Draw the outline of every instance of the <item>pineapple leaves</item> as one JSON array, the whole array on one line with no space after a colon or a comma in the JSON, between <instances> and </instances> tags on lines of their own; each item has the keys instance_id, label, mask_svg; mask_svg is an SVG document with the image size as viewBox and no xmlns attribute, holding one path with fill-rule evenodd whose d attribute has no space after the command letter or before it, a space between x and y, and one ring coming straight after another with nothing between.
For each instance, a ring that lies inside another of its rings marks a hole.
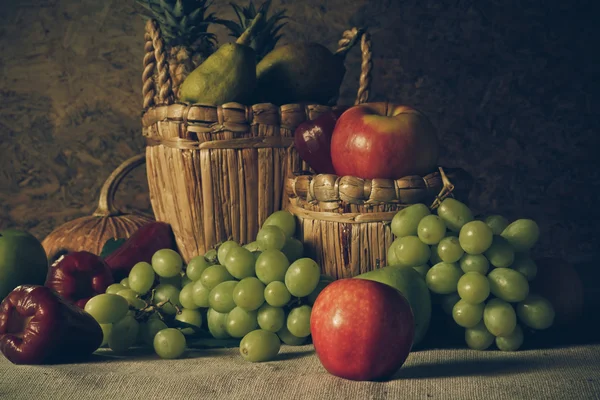
<instances>
[{"instance_id":1,"label":"pineapple leaves","mask_svg":"<svg viewBox=\"0 0 600 400\"><path fill-rule=\"evenodd\" d=\"M184 7L182 0L177 0L175 4L173 9L173 13L176 18L186 18Z\"/></svg>"}]
</instances>

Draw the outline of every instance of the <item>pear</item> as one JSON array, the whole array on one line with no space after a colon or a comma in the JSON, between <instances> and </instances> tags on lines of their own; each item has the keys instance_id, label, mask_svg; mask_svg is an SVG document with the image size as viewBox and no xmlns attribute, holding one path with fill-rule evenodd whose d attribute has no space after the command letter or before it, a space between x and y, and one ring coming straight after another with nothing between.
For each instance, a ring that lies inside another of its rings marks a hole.
<instances>
[{"instance_id":1,"label":"pear","mask_svg":"<svg viewBox=\"0 0 600 400\"><path fill-rule=\"evenodd\" d=\"M311 102L318 104L329 104L334 103L338 96L340 87L345 73L344 59L345 53L333 54L325 47L317 43L291 43L275 49L266 55L257 66L257 99L261 102L267 102L279 105L294 103Z\"/></svg>"},{"instance_id":2,"label":"pear","mask_svg":"<svg viewBox=\"0 0 600 400\"><path fill-rule=\"evenodd\" d=\"M251 100L256 87L256 53L250 46L252 37L263 17L262 13L258 13L246 31L233 43L224 44L193 71L189 75L181 85L179 101L189 103L199 103L211 105L219 105L224 103L233 102L248 104Z\"/></svg>"},{"instance_id":3,"label":"pear","mask_svg":"<svg viewBox=\"0 0 600 400\"><path fill-rule=\"evenodd\" d=\"M397 266L388 266L383 268L370 271L357 276L355 278L371 280L386 284L401 292L408 301L414 314L415 328L415 333L413 343L415 346L422 341L428 330L430 323L432 310L431 297L429 290L424 280L420 274L411 267Z\"/></svg>"}]
</instances>

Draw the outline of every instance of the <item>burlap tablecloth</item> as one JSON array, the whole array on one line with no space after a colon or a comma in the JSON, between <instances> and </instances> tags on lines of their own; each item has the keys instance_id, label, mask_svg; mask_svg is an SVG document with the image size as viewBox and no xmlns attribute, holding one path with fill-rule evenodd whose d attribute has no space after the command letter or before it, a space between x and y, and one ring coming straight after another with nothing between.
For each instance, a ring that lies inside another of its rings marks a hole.
<instances>
[{"instance_id":1,"label":"burlap tablecloth","mask_svg":"<svg viewBox=\"0 0 600 400\"><path fill-rule=\"evenodd\" d=\"M292 347L284 346L277 361L259 364L246 363L240 356L237 349L215 349L189 352L183 360L161 360L151 354L136 354L125 357L115 357L106 352L95 355L91 361L83 364L44 366L15 366L0 355L0 399L58 399L63 400L104 399L183 399L297 400L302 399L563 399L600 399L600 345L574 345L560 348L503 353L498 351L479 352L465 349L443 349L414 351L394 380L383 383L346 381L327 374L317 359L312 346Z\"/></svg>"}]
</instances>

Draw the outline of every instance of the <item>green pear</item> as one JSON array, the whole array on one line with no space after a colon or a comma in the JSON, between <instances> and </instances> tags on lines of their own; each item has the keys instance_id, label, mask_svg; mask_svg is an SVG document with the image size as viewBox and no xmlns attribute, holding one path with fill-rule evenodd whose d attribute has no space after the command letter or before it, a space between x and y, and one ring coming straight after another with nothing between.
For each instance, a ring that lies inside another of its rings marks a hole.
<instances>
[{"instance_id":1,"label":"green pear","mask_svg":"<svg viewBox=\"0 0 600 400\"><path fill-rule=\"evenodd\" d=\"M224 44L193 71L188 76L181 85L179 97L180 101L193 104L198 103L213 105L219 105L230 102L236 102L244 104L249 104L256 88L256 53L250 46L251 39L264 15L259 13L244 33L233 43Z\"/></svg>"},{"instance_id":2,"label":"green pear","mask_svg":"<svg viewBox=\"0 0 600 400\"><path fill-rule=\"evenodd\" d=\"M415 323L415 333L413 343L414 347L422 341L426 334L430 324L432 309L431 298L429 290L424 280L419 273L411 267L395 266L390 266L378 269L356 276L355 278L371 280L386 284L401 292L408 301L413 311Z\"/></svg>"},{"instance_id":3,"label":"green pear","mask_svg":"<svg viewBox=\"0 0 600 400\"><path fill-rule=\"evenodd\" d=\"M26 232L14 229L7 229L0 232L0 303L13 289L22 284L43 285L48 271L48 263L47 256L41 244L36 237Z\"/></svg>"}]
</instances>

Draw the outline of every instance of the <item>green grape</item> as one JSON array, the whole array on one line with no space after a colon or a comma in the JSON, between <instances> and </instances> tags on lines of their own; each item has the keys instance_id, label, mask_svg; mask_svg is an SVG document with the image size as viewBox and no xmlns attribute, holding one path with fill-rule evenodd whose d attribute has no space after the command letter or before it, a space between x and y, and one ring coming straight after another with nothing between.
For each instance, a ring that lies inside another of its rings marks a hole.
<instances>
[{"instance_id":1,"label":"green grape","mask_svg":"<svg viewBox=\"0 0 600 400\"><path fill-rule=\"evenodd\" d=\"M120 284L126 288L129 288L129 283L128 278L123 278L120 282Z\"/></svg>"},{"instance_id":2,"label":"green grape","mask_svg":"<svg viewBox=\"0 0 600 400\"><path fill-rule=\"evenodd\" d=\"M473 221L474 217L470 209L463 203L452 198L448 197L442 201L437 210L438 215L446 224L449 230L456 232L460 231L464 224Z\"/></svg>"},{"instance_id":3,"label":"green grape","mask_svg":"<svg viewBox=\"0 0 600 400\"><path fill-rule=\"evenodd\" d=\"M123 353L135 344L138 336L139 324L133 316L126 316L114 324L109 336L108 337L108 347L116 353Z\"/></svg>"},{"instance_id":4,"label":"green grape","mask_svg":"<svg viewBox=\"0 0 600 400\"><path fill-rule=\"evenodd\" d=\"M140 262L135 264L131 270L128 277L129 287L136 292L142 295L146 294L152 287L154 283L155 278L155 274L152 265L146 262Z\"/></svg>"},{"instance_id":5,"label":"green grape","mask_svg":"<svg viewBox=\"0 0 600 400\"><path fill-rule=\"evenodd\" d=\"M180 255L175 251L171 249L161 249L154 253L152 257L151 263L153 268L157 275L167 278L176 276L180 274L182 270L183 265L183 261Z\"/></svg>"},{"instance_id":6,"label":"green grape","mask_svg":"<svg viewBox=\"0 0 600 400\"><path fill-rule=\"evenodd\" d=\"M208 301L210 290L203 285L201 281L197 281L193 283L193 291L192 295L194 303L197 307L206 308L210 306Z\"/></svg>"},{"instance_id":7,"label":"green grape","mask_svg":"<svg viewBox=\"0 0 600 400\"><path fill-rule=\"evenodd\" d=\"M438 252L438 245L436 244L437 245L432 245L430 248L430 253L431 253L429 261L429 265L434 265L438 263L444 261L439 257Z\"/></svg>"},{"instance_id":8,"label":"green grape","mask_svg":"<svg viewBox=\"0 0 600 400\"><path fill-rule=\"evenodd\" d=\"M186 267L186 274L189 279L194 282L199 280L201 276L205 269L210 265L204 256L197 256L192 258Z\"/></svg>"},{"instance_id":9,"label":"green grape","mask_svg":"<svg viewBox=\"0 0 600 400\"><path fill-rule=\"evenodd\" d=\"M276 307L282 307L289 303L291 299L291 295L284 282L274 281L266 285L264 292L265 301L270 305Z\"/></svg>"},{"instance_id":10,"label":"green grape","mask_svg":"<svg viewBox=\"0 0 600 400\"><path fill-rule=\"evenodd\" d=\"M184 286L180 292L179 297L179 302L184 308L192 310L200 307L195 303L194 296L194 288L195 282L190 282Z\"/></svg>"},{"instance_id":11,"label":"green grape","mask_svg":"<svg viewBox=\"0 0 600 400\"><path fill-rule=\"evenodd\" d=\"M266 226L272 225L277 227L281 229L285 234L289 238L293 236L295 232L296 228L296 224L295 217L288 211L283 210L281 211L277 211L273 213L267 218L263 224L263 228Z\"/></svg>"},{"instance_id":12,"label":"green grape","mask_svg":"<svg viewBox=\"0 0 600 400\"><path fill-rule=\"evenodd\" d=\"M509 268L495 268L487 275L490 285L490 290L493 295L507 302L516 302L523 301L529 293L529 285L525 277L521 273Z\"/></svg>"},{"instance_id":13,"label":"green grape","mask_svg":"<svg viewBox=\"0 0 600 400\"><path fill-rule=\"evenodd\" d=\"M155 351L158 356L163 359L175 359L181 357L185 351L186 345L186 340L184 334L176 328L168 328L160 331L154 336L153 345Z\"/></svg>"},{"instance_id":14,"label":"green grape","mask_svg":"<svg viewBox=\"0 0 600 400\"><path fill-rule=\"evenodd\" d=\"M414 204L401 210L394 215L391 224L391 230L394 236L398 237L398 238L406 236L415 236L418 232L418 225L422 218L431 214L429 208L424 204Z\"/></svg>"},{"instance_id":15,"label":"green grape","mask_svg":"<svg viewBox=\"0 0 600 400\"><path fill-rule=\"evenodd\" d=\"M211 290L219 284L226 281L230 281L235 279L223 265L211 265L205 269L201 275L200 281L205 288Z\"/></svg>"},{"instance_id":16,"label":"green grape","mask_svg":"<svg viewBox=\"0 0 600 400\"><path fill-rule=\"evenodd\" d=\"M308 296L317 286L320 279L320 267L315 261L309 258L301 258L290 265L286 272L284 282L289 291L293 296L300 297Z\"/></svg>"},{"instance_id":17,"label":"green grape","mask_svg":"<svg viewBox=\"0 0 600 400\"><path fill-rule=\"evenodd\" d=\"M277 332L277 336L278 336L282 343L292 346L299 346L305 344L309 337L297 337L292 334L287 328L285 323L282 328Z\"/></svg>"},{"instance_id":18,"label":"green grape","mask_svg":"<svg viewBox=\"0 0 600 400\"><path fill-rule=\"evenodd\" d=\"M180 290L174 286L169 284L159 284L154 290L154 296L153 301L155 305L164 302L169 301L162 306L161 310L167 314L174 315L177 311L175 307L181 305L179 301Z\"/></svg>"},{"instance_id":19,"label":"green grape","mask_svg":"<svg viewBox=\"0 0 600 400\"><path fill-rule=\"evenodd\" d=\"M119 283L115 283L108 286L105 292L107 294L115 294L121 290L126 289L126 287Z\"/></svg>"},{"instance_id":20,"label":"green grape","mask_svg":"<svg viewBox=\"0 0 600 400\"><path fill-rule=\"evenodd\" d=\"M450 293L452 294L442 295L441 298L441 306L443 311L448 315L452 315L454 306L461 300L459 295L457 294L459 293Z\"/></svg>"},{"instance_id":21,"label":"green grape","mask_svg":"<svg viewBox=\"0 0 600 400\"><path fill-rule=\"evenodd\" d=\"M213 309L209 308L207 312L207 324L209 331L214 338L219 339L225 339L231 337L227 332L227 323L228 313L219 313Z\"/></svg>"},{"instance_id":22,"label":"green grape","mask_svg":"<svg viewBox=\"0 0 600 400\"><path fill-rule=\"evenodd\" d=\"M243 279L237 283L233 291L233 300L236 305L248 311L257 310L265 301L265 284L255 277L249 277Z\"/></svg>"},{"instance_id":23,"label":"green grape","mask_svg":"<svg viewBox=\"0 0 600 400\"><path fill-rule=\"evenodd\" d=\"M295 336L300 337L306 337L310 335L310 319L312 308L308 304L291 309L287 317L286 325L288 330Z\"/></svg>"},{"instance_id":24,"label":"green grape","mask_svg":"<svg viewBox=\"0 0 600 400\"><path fill-rule=\"evenodd\" d=\"M484 311L484 303L474 304L469 303L464 300L459 300L453 307L452 312L452 316L455 322L460 326L466 328L472 328L476 326L482 320Z\"/></svg>"},{"instance_id":25,"label":"green grape","mask_svg":"<svg viewBox=\"0 0 600 400\"><path fill-rule=\"evenodd\" d=\"M182 278L181 273L177 275L172 277L159 277L159 284L166 284L171 285L177 288L177 289L181 289L182 287Z\"/></svg>"},{"instance_id":26,"label":"green grape","mask_svg":"<svg viewBox=\"0 0 600 400\"><path fill-rule=\"evenodd\" d=\"M107 346L108 342L108 339L112 330L113 324L100 324L100 326L102 330L103 335L103 339L101 345L98 347L103 347Z\"/></svg>"},{"instance_id":27,"label":"green grape","mask_svg":"<svg viewBox=\"0 0 600 400\"><path fill-rule=\"evenodd\" d=\"M138 297L138 293L135 291L131 289L123 289L116 294L123 297L127 300L128 304L138 310L143 308L147 305L146 304L142 299Z\"/></svg>"},{"instance_id":28,"label":"green grape","mask_svg":"<svg viewBox=\"0 0 600 400\"><path fill-rule=\"evenodd\" d=\"M243 246L243 247L252 252L259 251L260 249L257 241L253 241Z\"/></svg>"},{"instance_id":29,"label":"green grape","mask_svg":"<svg viewBox=\"0 0 600 400\"><path fill-rule=\"evenodd\" d=\"M553 324L555 316L555 312L551 303L545 298L541 296L532 294L517 305L517 314L520 321L530 328L538 330L543 330L549 328Z\"/></svg>"},{"instance_id":30,"label":"green grape","mask_svg":"<svg viewBox=\"0 0 600 400\"><path fill-rule=\"evenodd\" d=\"M490 293L490 285L487 277L477 272L468 272L461 276L457 284L457 290L461 299L472 304L478 304L484 302L488 297Z\"/></svg>"},{"instance_id":31,"label":"green grape","mask_svg":"<svg viewBox=\"0 0 600 400\"><path fill-rule=\"evenodd\" d=\"M202 327L202 314L197 310L192 310L183 308L181 312L176 315L175 320L191 325L199 329ZM195 330L190 327L181 329L182 333L185 335L190 335L195 333Z\"/></svg>"},{"instance_id":32,"label":"green grape","mask_svg":"<svg viewBox=\"0 0 600 400\"><path fill-rule=\"evenodd\" d=\"M516 326L517 318L515 311L512 305L498 298L493 298L486 303L483 314L483 319L487 330L495 336L506 336L513 332Z\"/></svg>"},{"instance_id":33,"label":"green grape","mask_svg":"<svg viewBox=\"0 0 600 400\"><path fill-rule=\"evenodd\" d=\"M233 299L233 291L239 281L232 280L220 283L210 291L208 301L209 299L209 307L221 313L227 313L231 311L236 305Z\"/></svg>"},{"instance_id":34,"label":"green grape","mask_svg":"<svg viewBox=\"0 0 600 400\"><path fill-rule=\"evenodd\" d=\"M496 345L500 351L515 351L520 348L524 341L524 335L522 329L518 323L513 331L513 332L507 335L503 336L499 336L495 337Z\"/></svg>"},{"instance_id":35,"label":"green grape","mask_svg":"<svg viewBox=\"0 0 600 400\"><path fill-rule=\"evenodd\" d=\"M187 284L192 283L194 282L184 273L182 276L181 281L181 288L185 287Z\"/></svg>"},{"instance_id":36,"label":"green grape","mask_svg":"<svg viewBox=\"0 0 600 400\"><path fill-rule=\"evenodd\" d=\"M256 261L255 268L256 276L265 284L275 281L284 281L286 273L290 264L284 253L278 250L273 249L264 251L259 255Z\"/></svg>"},{"instance_id":37,"label":"green grape","mask_svg":"<svg viewBox=\"0 0 600 400\"><path fill-rule=\"evenodd\" d=\"M259 249L263 251L272 249L281 250L285 244L287 238L285 232L280 228L274 225L268 225L262 227L257 234L257 241L259 245Z\"/></svg>"},{"instance_id":38,"label":"green grape","mask_svg":"<svg viewBox=\"0 0 600 400\"><path fill-rule=\"evenodd\" d=\"M505 239L500 236L494 235L491 246L484 252L485 256L494 267L509 267L513 262L515 257L515 253L511 245Z\"/></svg>"},{"instance_id":39,"label":"green grape","mask_svg":"<svg viewBox=\"0 0 600 400\"><path fill-rule=\"evenodd\" d=\"M460 260L464 253L464 251L461 246L457 237L453 236L447 236L442 239L437 246L437 253L440 260L444 262L450 263L454 263Z\"/></svg>"},{"instance_id":40,"label":"green grape","mask_svg":"<svg viewBox=\"0 0 600 400\"><path fill-rule=\"evenodd\" d=\"M116 294L101 294L93 297L86 303L84 310L92 316L100 324L114 324L123 318L127 313L129 309L129 303L125 298Z\"/></svg>"},{"instance_id":41,"label":"green grape","mask_svg":"<svg viewBox=\"0 0 600 400\"><path fill-rule=\"evenodd\" d=\"M279 307L275 307L265 304L259 308L257 314L257 321L260 328L269 331L277 333L284 325L286 321L286 316L283 308Z\"/></svg>"},{"instance_id":42,"label":"green grape","mask_svg":"<svg viewBox=\"0 0 600 400\"><path fill-rule=\"evenodd\" d=\"M255 264L258 259L258 258L262 253L262 251L258 250L257 251L253 251L252 253L254 257L255 262Z\"/></svg>"},{"instance_id":43,"label":"green grape","mask_svg":"<svg viewBox=\"0 0 600 400\"><path fill-rule=\"evenodd\" d=\"M430 268L428 264L425 264L421 265L413 267L422 277L424 280L426 277L426 275L428 271Z\"/></svg>"},{"instance_id":44,"label":"green grape","mask_svg":"<svg viewBox=\"0 0 600 400\"><path fill-rule=\"evenodd\" d=\"M406 236L395 239L388 250L388 258L390 257L390 253L393 253L391 259L396 262L393 264L388 260L388 265L395 265L410 267L416 266L427 263L431 255L430 247L424 243L416 236Z\"/></svg>"},{"instance_id":45,"label":"green grape","mask_svg":"<svg viewBox=\"0 0 600 400\"><path fill-rule=\"evenodd\" d=\"M538 240L540 232L537 223L530 219L519 219L508 225L500 235L507 240L517 252L523 252L532 248Z\"/></svg>"},{"instance_id":46,"label":"green grape","mask_svg":"<svg viewBox=\"0 0 600 400\"><path fill-rule=\"evenodd\" d=\"M220 265L224 265L227 253L233 248L240 247L239 243L236 242L232 240L228 240L219 245L217 249L217 258L218 262Z\"/></svg>"},{"instance_id":47,"label":"green grape","mask_svg":"<svg viewBox=\"0 0 600 400\"><path fill-rule=\"evenodd\" d=\"M460 267L465 273L470 272L477 272L483 275L486 275L489 269L489 262L485 256L481 254L476 255L464 254L461 258L459 262Z\"/></svg>"},{"instance_id":48,"label":"green grape","mask_svg":"<svg viewBox=\"0 0 600 400\"><path fill-rule=\"evenodd\" d=\"M304 252L304 247L302 242L297 239L292 237L287 239L281 251L286 257L291 264L293 262L303 257Z\"/></svg>"},{"instance_id":49,"label":"green grape","mask_svg":"<svg viewBox=\"0 0 600 400\"><path fill-rule=\"evenodd\" d=\"M226 319L226 331L231 337L238 338L242 338L248 333L258 328L257 315L257 311L247 311L240 307L235 307L228 315Z\"/></svg>"},{"instance_id":50,"label":"green grape","mask_svg":"<svg viewBox=\"0 0 600 400\"><path fill-rule=\"evenodd\" d=\"M490 347L494 341L495 337L487 329L483 321L482 321L474 327L465 329L465 341L469 348L476 350L484 350Z\"/></svg>"},{"instance_id":51,"label":"green grape","mask_svg":"<svg viewBox=\"0 0 600 400\"><path fill-rule=\"evenodd\" d=\"M242 247L232 247L227 253L224 264L228 272L237 279L242 279L247 277L254 276L255 257L250 251Z\"/></svg>"},{"instance_id":52,"label":"green grape","mask_svg":"<svg viewBox=\"0 0 600 400\"><path fill-rule=\"evenodd\" d=\"M260 329L250 332L244 336L240 343L239 352L246 361L253 362L263 362L273 360L277 355L280 349L280 342L279 338L275 333Z\"/></svg>"},{"instance_id":53,"label":"green grape","mask_svg":"<svg viewBox=\"0 0 600 400\"><path fill-rule=\"evenodd\" d=\"M469 254L482 254L491 246L493 239L493 234L488 225L481 221L477 220L466 223L461 229L459 235L459 242L464 251Z\"/></svg>"},{"instance_id":54,"label":"green grape","mask_svg":"<svg viewBox=\"0 0 600 400\"><path fill-rule=\"evenodd\" d=\"M518 253L515 255L515 259L510 268L521 273L529 281L534 280L537 275L537 264L526 254L522 253Z\"/></svg>"},{"instance_id":55,"label":"green grape","mask_svg":"<svg viewBox=\"0 0 600 400\"><path fill-rule=\"evenodd\" d=\"M162 330L169 328L161 319L157 318L149 318L147 321L140 324L140 333L141 341L145 344L151 346L153 345L154 338L157 333Z\"/></svg>"},{"instance_id":56,"label":"green grape","mask_svg":"<svg viewBox=\"0 0 600 400\"><path fill-rule=\"evenodd\" d=\"M500 235L509 224L509 221L504 217L500 215L490 215L484 219L484 222L491 228L494 235Z\"/></svg>"},{"instance_id":57,"label":"green grape","mask_svg":"<svg viewBox=\"0 0 600 400\"><path fill-rule=\"evenodd\" d=\"M456 292L458 282L462 274L462 270L455 264L442 262L435 265L428 270L426 277L426 281L427 285L432 292L439 294L448 294Z\"/></svg>"},{"instance_id":58,"label":"green grape","mask_svg":"<svg viewBox=\"0 0 600 400\"><path fill-rule=\"evenodd\" d=\"M446 230L446 226L443 220L439 216L435 215L427 215L419 222L417 231L419 239L424 243L429 245L433 245L439 243L442 238L444 238Z\"/></svg>"},{"instance_id":59,"label":"green grape","mask_svg":"<svg viewBox=\"0 0 600 400\"><path fill-rule=\"evenodd\" d=\"M218 261L218 252L215 248L211 249L204 254L204 257L207 261L209 265L213 265L217 263Z\"/></svg>"}]
</instances>

